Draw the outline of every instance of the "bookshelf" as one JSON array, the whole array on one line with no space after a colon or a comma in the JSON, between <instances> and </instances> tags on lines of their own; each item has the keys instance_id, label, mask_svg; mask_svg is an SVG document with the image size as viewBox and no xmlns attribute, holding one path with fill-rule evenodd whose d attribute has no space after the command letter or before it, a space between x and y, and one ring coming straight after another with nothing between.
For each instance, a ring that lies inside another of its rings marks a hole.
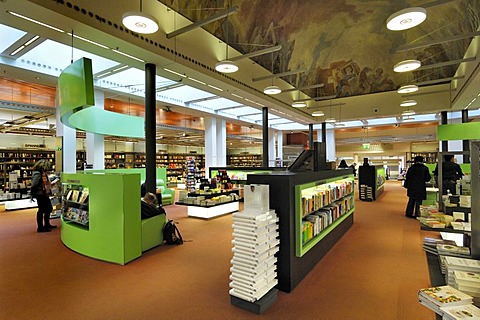
<instances>
[{"instance_id":1,"label":"bookshelf","mask_svg":"<svg viewBox=\"0 0 480 320\"><path fill-rule=\"evenodd\" d=\"M427 164L436 164L438 160L438 153L436 152L407 152L406 155L407 162L408 164L412 164L414 163L414 159L416 156L420 156L424 157L424 163Z\"/></svg>"},{"instance_id":2,"label":"bookshelf","mask_svg":"<svg viewBox=\"0 0 480 320\"><path fill-rule=\"evenodd\" d=\"M324 180L323 183L313 182L296 186L295 190L296 208L295 206L296 244L296 253L297 257L301 257L322 240L331 231L354 211L354 183L353 176L341 179L336 178Z\"/></svg>"},{"instance_id":3,"label":"bookshelf","mask_svg":"<svg viewBox=\"0 0 480 320\"><path fill-rule=\"evenodd\" d=\"M378 197L384 190L384 186L386 179L385 170L383 165L363 165L359 167L358 179L359 187L359 199L363 201L375 201Z\"/></svg>"},{"instance_id":4,"label":"bookshelf","mask_svg":"<svg viewBox=\"0 0 480 320\"><path fill-rule=\"evenodd\" d=\"M254 154L237 154L233 155L228 155L227 158L227 164L228 166L237 167L258 167L262 166L262 155Z\"/></svg>"},{"instance_id":5,"label":"bookshelf","mask_svg":"<svg viewBox=\"0 0 480 320\"><path fill-rule=\"evenodd\" d=\"M349 174L342 170L310 171L294 173L290 172L272 172L268 174L251 174L247 176L247 184L269 184L270 209L274 209L279 218L280 249L277 254L278 260L277 276L279 281L277 287L281 291L289 292L294 289L347 231L353 225L354 211L353 198L351 203L352 207L325 232L318 237L306 244L301 244L301 249L297 255L297 247L302 236L298 233L302 219L299 219L301 198L301 192L306 189L332 183L346 183L354 179L353 174ZM344 197L353 196L354 191L346 193Z\"/></svg>"}]
</instances>

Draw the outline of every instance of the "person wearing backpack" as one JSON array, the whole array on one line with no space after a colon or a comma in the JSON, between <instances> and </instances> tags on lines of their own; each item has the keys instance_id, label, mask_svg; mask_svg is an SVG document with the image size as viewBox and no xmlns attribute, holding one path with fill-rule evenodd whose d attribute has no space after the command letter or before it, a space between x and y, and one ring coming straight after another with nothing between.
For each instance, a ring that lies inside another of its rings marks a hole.
<instances>
[{"instance_id":1,"label":"person wearing backpack","mask_svg":"<svg viewBox=\"0 0 480 320\"><path fill-rule=\"evenodd\" d=\"M49 232L57 226L55 226L50 224L50 215L53 209L50 199L52 185L48 177L48 172L51 167L49 160L41 159L34 164L33 169L31 187L31 191L30 189L32 199L36 199L38 210L36 215L37 225L37 233Z\"/></svg>"}]
</instances>

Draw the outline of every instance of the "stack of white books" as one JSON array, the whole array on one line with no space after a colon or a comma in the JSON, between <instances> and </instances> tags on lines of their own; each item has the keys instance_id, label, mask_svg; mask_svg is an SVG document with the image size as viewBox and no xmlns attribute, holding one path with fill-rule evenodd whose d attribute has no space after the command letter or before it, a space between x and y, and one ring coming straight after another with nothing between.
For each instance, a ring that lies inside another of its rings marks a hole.
<instances>
[{"instance_id":1,"label":"stack of white books","mask_svg":"<svg viewBox=\"0 0 480 320\"><path fill-rule=\"evenodd\" d=\"M446 273L446 282L448 285L455 286L455 282L454 273L455 270L476 273L480 273L480 261L478 260L464 258L449 256L444 256L443 260L445 265Z\"/></svg>"},{"instance_id":2,"label":"stack of white books","mask_svg":"<svg viewBox=\"0 0 480 320\"><path fill-rule=\"evenodd\" d=\"M424 239L423 246L423 250L430 253L437 255L438 255L437 246L438 244L455 245L456 245L455 241L451 240L446 240L439 238L425 237Z\"/></svg>"},{"instance_id":3,"label":"stack of white books","mask_svg":"<svg viewBox=\"0 0 480 320\"><path fill-rule=\"evenodd\" d=\"M467 294L473 296L475 304L480 305L480 272L471 272L456 270L454 270L453 275L454 287L463 292Z\"/></svg>"},{"instance_id":4,"label":"stack of white books","mask_svg":"<svg viewBox=\"0 0 480 320\"><path fill-rule=\"evenodd\" d=\"M470 248L468 247L458 246L454 244L437 244L436 247L437 251L439 255L454 256L459 257L463 257L467 258L470 257Z\"/></svg>"},{"instance_id":5,"label":"stack of white books","mask_svg":"<svg viewBox=\"0 0 480 320\"><path fill-rule=\"evenodd\" d=\"M442 286L420 289L418 294L419 302L423 305L432 310L436 313L440 315L444 314L442 308L454 306L467 305L471 305L473 301L472 297L448 285Z\"/></svg>"},{"instance_id":6,"label":"stack of white books","mask_svg":"<svg viewBox=\"0 0 480 320\"><path fill-rule=\"evenodd\" d=\"M272 289L278 283L276 269L276 265L277 259L275 255L279 250L278 218L274 210L263 211L251 209L247 209L241 212L233 213L233 237L232 244L233 257L231 261L230 289L229 293L234 296L250 302L254 302L258 300Z\"/></svg>"},{"instance_id":7,"label":"stack of white books","mask_svg":"<svg viewBox=\"0 0 480 320\"><path fill-rule=\"evenodd\" d=\"M441 310L443 313L442 320L463 320L467 319L472 320L480 320L480 309L474 305L468 304L467 305L453 306L441 308Z\"/></svg>"}]
</instances>

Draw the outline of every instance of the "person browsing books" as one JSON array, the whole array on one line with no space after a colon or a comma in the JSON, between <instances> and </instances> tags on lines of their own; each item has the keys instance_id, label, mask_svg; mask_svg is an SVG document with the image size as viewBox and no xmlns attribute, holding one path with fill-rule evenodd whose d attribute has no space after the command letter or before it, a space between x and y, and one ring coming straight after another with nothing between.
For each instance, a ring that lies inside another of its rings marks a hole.
<instances>
[{"instance_id":1,"label":"person browsing books","mask_svg":"<svg viewBox=\"0 0 480 320\"><path fill-rule=\"evenodd\" d=\"M442 194L444 195L448 194L448 189L452 195L456 195L456 181L462 178L464 174L463 173L461 167L455 161L454 155L444 155L444 161L442 164ZM438 179L438 163L433 172L435 177Z\"/></svg>"},{"instance_id":2,"label":"person browsing books","mask_svg":"<svg viewBox=\"0 0 480 320\"><path fill-rule=\"evenodd\" d=\"M405 214L406 217L411 218L420 217L420 206L423 200L427 199L426 186L426 182L430 181L431 176L427 167L423 163L424 160L422 156L416 156L414 159L414 163L408 170L405 177L404 185L407 190L407 195L409 198L406 209Z\"/></svg>"},{"instance_id":3,"label":"person browsing books","mask_svg":"<svg viewBox=\"0 0 480 320\"><path fill-rule=\"evenodd\" d=\"M33 168L31 188L31 197L36 199L38 209L36 217L37 223L37 232L50 232L55 226L50 224L50 215L53 209L50 198L52 186L48 176L48 172L51 167L49 160L41 159L34 164Z\"/></svg>"},{"instance_id":4,"label":"person browsing books","mask_svg":"<svg viewBox=\"0 0 480 320\"><path fill-rule=\"evenodd\" d=\"M164 214L165 214L165 210L160 206L158 206L157 197L153 193L147 192L141 201L141 220L146 219L157 215Z\"/></svg>"}]
</instances>

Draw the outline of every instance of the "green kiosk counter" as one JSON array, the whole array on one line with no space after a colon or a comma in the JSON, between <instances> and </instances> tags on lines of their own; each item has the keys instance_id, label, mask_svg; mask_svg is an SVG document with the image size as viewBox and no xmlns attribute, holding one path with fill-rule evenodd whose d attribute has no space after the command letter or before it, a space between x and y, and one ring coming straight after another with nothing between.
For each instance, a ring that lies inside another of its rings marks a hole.
<instances>
[{"instance_id":1,"label":"green kiosk counter","mask_svg":"<svg viewBox=\"0 0 480 320\"><path fill-rule=\"evenodd\" d=\"M86 256L123 265L141 256L142 252L142 228L140 214L140 174L106 173L93 173L85 172L75 174L63 173L61 177L63 192L63 209L61 229L61 241L70 249Z\"/></svg>"}]
</instances>

